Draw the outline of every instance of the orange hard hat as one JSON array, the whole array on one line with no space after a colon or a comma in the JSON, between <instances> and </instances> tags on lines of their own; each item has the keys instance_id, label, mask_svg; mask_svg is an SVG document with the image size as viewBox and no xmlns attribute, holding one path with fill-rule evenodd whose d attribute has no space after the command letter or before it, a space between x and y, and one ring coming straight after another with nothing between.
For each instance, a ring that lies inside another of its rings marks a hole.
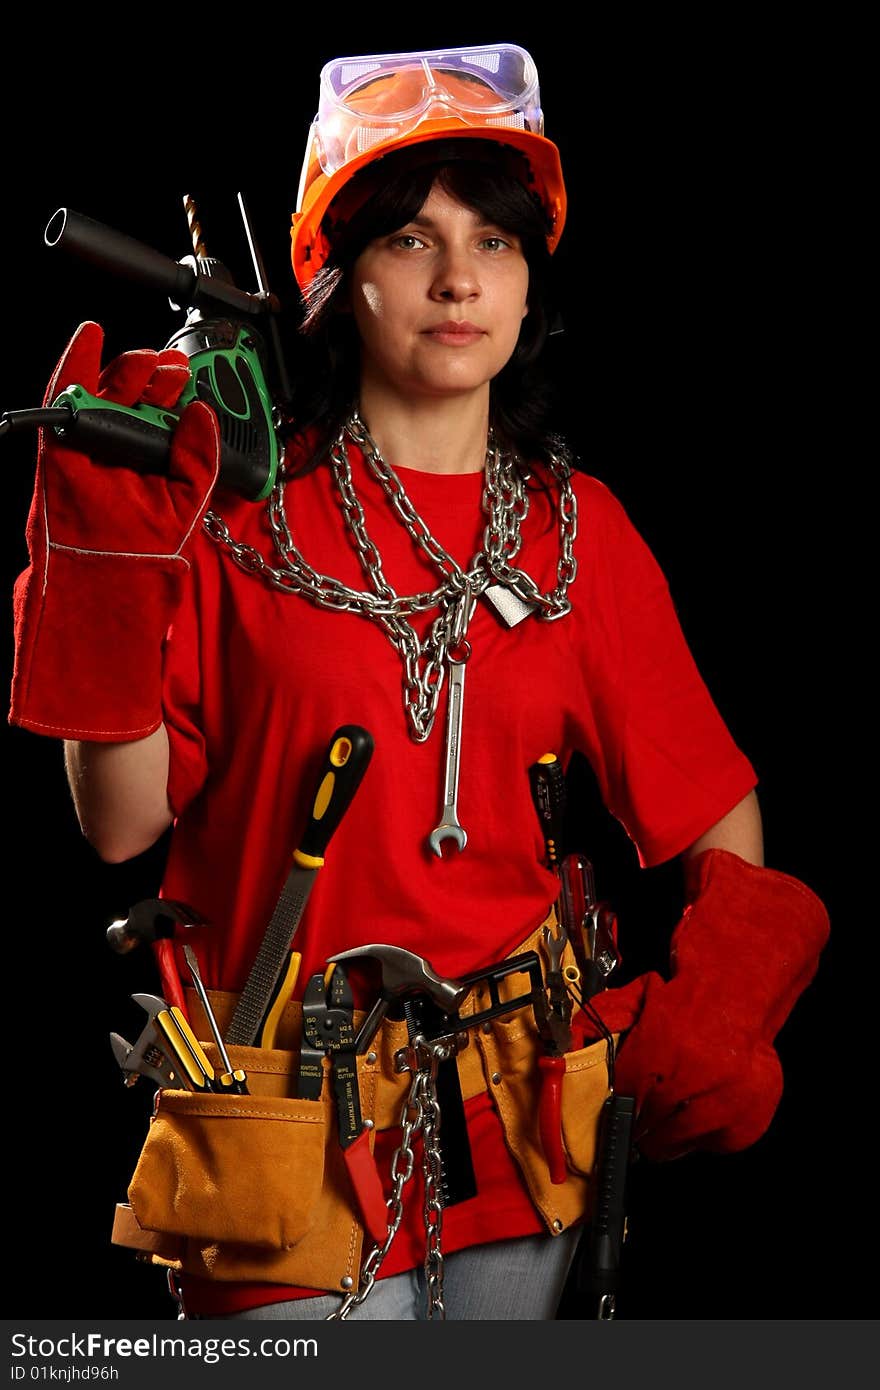
<instances>
[{"instance_id":1,"label":"orange hard hat","mask_svg":"<svg viewBox=\"0 0 880 1390\"><path fill-rule=\"evenodd\" d=\"M547 219L547 245L554 251L565 221L566 201L559 151L544 135L537 74L531 55L514 44L337 59L322 68L319 111L312 125L302 171L296 209L292 217L292 264L299 285L304 290L331 252L323 221L332 203L360 171L391 152L441 139L467 138L491 141L519 153L517 168L524 184L539 197Z\"/></svg>"}]
</instances>

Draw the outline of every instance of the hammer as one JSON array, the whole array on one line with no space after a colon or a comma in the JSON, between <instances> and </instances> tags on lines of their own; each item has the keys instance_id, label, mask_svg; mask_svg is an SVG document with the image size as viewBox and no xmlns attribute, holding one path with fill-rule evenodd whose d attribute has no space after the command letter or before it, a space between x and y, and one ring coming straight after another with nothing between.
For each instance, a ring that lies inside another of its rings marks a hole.
<instances>
[{"instance_id":1,"label":"hammer","mask_svg":"<svg viewBox=\"0 0 880 1390\"><path fill-rule=\"evenodd\" d=\"M393 1001L401 1001L410 1039L437 1024L445 1026L439 1015L456 1015L461 1004L472 988L473 981L464 983L439 976L426 959L404 949L386 944L372 944L330 956L328 962L339 963L364 957L380 961L382 982L379 998L362 1025L355 1039L355 1052L365 1053ZM455 1055L451 1054L439 1062L436 1077L437 1097L443 1121L439 1137L442 1204L444 1208L473 1197L477 1190L470 1149L459 1077Z\"/></svg>"},{"instance_id":2,"label":"hammer","mask_svg":"<svg viewBox=\"0 0 880 1390\"><path fill-rule=\"evenodd\" d=\"M205 919L184 903L169 899L147 899L135 904L125 919L114 920L108 928L106 933L108 944L119 954L127 954L142 943L154 944L156 957L169 999L187 1017L182 985L172 943L179 924L185 927L205 924Z\"/></svg>"},{"instance_id":3,"label":"hammer","mask_svg":"<svg viewBox=\"0 0 880 1390\"><path fill-rule=\"evenodd\" d=\"M443 1013L455 1014L472 986L438 975L427 960L405 949L387 944L370 944L342 952L327 958L329 964L355 960L364 957L380 961L382 973L382 983L379 998L363 1023L355 1039L355 1047L358 1054L366 1052L382 1020L386 1015L392 1003L414 993L426 994Z\"/></svg>"}]
</instances>

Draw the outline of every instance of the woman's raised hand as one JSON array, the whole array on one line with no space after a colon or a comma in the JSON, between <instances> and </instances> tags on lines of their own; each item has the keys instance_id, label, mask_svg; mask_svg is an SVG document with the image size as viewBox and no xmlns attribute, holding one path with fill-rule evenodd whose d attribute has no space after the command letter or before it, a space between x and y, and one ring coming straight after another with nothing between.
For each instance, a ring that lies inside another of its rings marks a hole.
<instances>
[{"instance_id":1,"label":"woman's raised hand","mask_svg":"<svg viewBox=\"0 0 880 1390\"><path fill-rule=\"evenodd\" d=\"M26 530L31 566L17 580L14 599L16 652L10 721L41 733L69 739L120 742L145 737L161 723L161 644L179 598L189 563L187 555L219 474L220 439L216 418L210 407L196 400L185 408L171 438L168 475L148 474L95 462L45 429L41 432L34 494ZM129 406L138 402L173 407L190 378L187 359L181 352L142 350L122 354L101 370L103 331L96 323L81 324L57 365L45 397L48 406L62 390L77 383L94 395Z\"/></svg>"}]
</instances>

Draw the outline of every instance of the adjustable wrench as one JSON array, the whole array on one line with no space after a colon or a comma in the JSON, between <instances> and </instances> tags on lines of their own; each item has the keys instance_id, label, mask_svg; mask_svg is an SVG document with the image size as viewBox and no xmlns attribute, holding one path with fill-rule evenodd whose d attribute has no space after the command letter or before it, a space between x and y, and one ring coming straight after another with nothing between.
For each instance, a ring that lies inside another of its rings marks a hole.
<instances>
[{"instance_id":1,"label":"adjustable wrench","mask_svg":"<svg viewBox=\"0 0 880 1390\"><path fill-rule=\"evenodd\" d=\"M183 1084L174 1066L155 1040L155 1029L148 1023L135 1044L131 1044L118 1033L110 1033L110 1040L114 1056L122 1072L125 1086L130 1087L136 1083L139 1075L143 1075L154 1081L160 1088L177 1088Z\"/></svg>"}]
</instances>

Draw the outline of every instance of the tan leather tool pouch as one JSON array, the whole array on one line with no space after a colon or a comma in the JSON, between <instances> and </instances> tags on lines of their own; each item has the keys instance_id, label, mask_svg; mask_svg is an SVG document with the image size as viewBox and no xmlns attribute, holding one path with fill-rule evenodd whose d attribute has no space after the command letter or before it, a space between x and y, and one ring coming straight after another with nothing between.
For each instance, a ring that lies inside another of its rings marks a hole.
<instances>
[{"instance_id":1,"label":"tan leather tool pouch","mask_svg":"<svg viewBox=\"0 0 880 1390\"><path fill-rule=\"evenodd\" d=\"M229 1047L230 1063L246 1071L250 1095L233 1096L164 1090L157 1093L156 1110L128 1190L130 1206L119 1206L112 1239L162 1264L213 1280L272 1282L338 1292L357 1285L365 1234L339 1142L327 1072L320 1100L295 1098L301 1028L300 1004L288 1004L279 1027L280 1050ZM541 1046L530 1006L478 1026L457 1058L464 1100L488 1089L500 1117L508 1147L519 1165L532 1200L550 1232L557 1235L589 1212L599 1119L608 1094L607 1049L604 1041L567 1055L561 1102L562 1138L568 1164L565 1182L552 1184L538 1130ZM371 1146L377 1131L397 1127L412 1077L395 1069L395 1054L407 1041L406 1023L385 1021L369 1053L356 1058L363 1120L372 1122ZM192 1025L215 1069L221 1068L198 998L187 990L187 1008ZM210 990L211 1001L221 1032L226 1032L238 995ZM515 998L529 987L521 975L500 982L500 998ZM466 1000L461 1014L483 1011L490 1001L476 992ZM540 927L513 954L540 949ZM356 1029L366 1015L355 1013Z\"/></svg>"},{"instance_id":2,"label":"tan leather tool pouch","mask_svg":"<svg viewBox=\"0 0 880 1390\"><path fill-rule=\"evenodd\" d=\"M609 1045L604 1040L565 1055L565 1071L561 1095L561 1127L567 1167L565 1182L552 1184L539 1133L538 1111L541 1083L539 1059L543 1051L531 1007L525 1007L510 1015L496 1018L475 1032L476 1046L482 1058L487 1087L498 1112L508 1146L519 1167L535 1206L551 1232L558 1234L589 1213L600 1118L604 1103L610 1094L608 1069ZM524 977L514 975L500 982L499 995L504 1000L523 993ZM541 927L512 954L533 950L542 956ZM476 996L468 1011L479 1012L489 1000ZM567 945L562 966L574 965L574 957Z\"/></svg>"},{"instance_id":3,"label":"tan leather tool pouch","mask_svg":"<svg viewBox=\"0 0 880 1390\"><path fill-rule=\"evenodd\" d=\"M130 1208L119 1208L113 1238L116 1243L135 1246L157 1262L208 1279L276 1282L339 1291L358 1281L363 1231L338 1139L333 1103L326 1076L320 1100L294 1098L297 1050L229 1047L231 1065L246 1070L250 1094L242 1096L159 1090L154 1114L128 1191ZM358 1058L365 1118L370 1114L369 1098L375 1088L368 1061ZM218 994L211 997L222 1028L236 998ZM196 1036L204 1037L197 1000L187 1001ZM219 1071L219 1060L213 1044L202 1042L208 1057Z\"/></svg>"},{"instance_id":4,"label":"tan leather tool pouch","mask_svg":"<svg viewBox=\"0 0 880 1390\"><path fill-rule=\"evenodd\" d=\"M162 1090L146 1143L129 1188L130 1201L140 1225L206 1241L219 1238L273 1250L291 1250L303 1239L312 1223L323 1180L325 1115L322 1102L244 1095L195 1094L188 1091Z\"/></svg>"}]
</instances>

